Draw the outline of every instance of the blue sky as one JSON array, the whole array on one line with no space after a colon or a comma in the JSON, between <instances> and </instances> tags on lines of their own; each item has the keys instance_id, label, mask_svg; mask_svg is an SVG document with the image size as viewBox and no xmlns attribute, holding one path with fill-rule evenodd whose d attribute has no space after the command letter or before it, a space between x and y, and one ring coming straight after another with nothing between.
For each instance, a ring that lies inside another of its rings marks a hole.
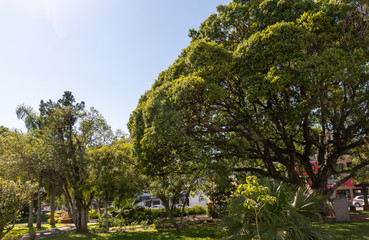
<instances>
[{"instance_id":1,"label":"blue sky","mask_svg":"<svg viewBox=\"0 0 369 240\"><path fill-rule=\"evenodd\" d=\"M19 104L31 105L37 111L40 100L58 100L66 90L72 91L77 101L85 101L88 107L92 106L99 110L113 128L127 131L126 125L130 114L136 107L139 97L150 88L160 72L166 69L189 43L188 32L190 28L197 28L209 15L216 12L216 5L227 4L231 0L79 0L1 0L0 5L0 81L1 85L0 104L0 125L12 128L20 128L25 130L23 122L16 118L15 109Z\"/></svg>"}]
</instances>

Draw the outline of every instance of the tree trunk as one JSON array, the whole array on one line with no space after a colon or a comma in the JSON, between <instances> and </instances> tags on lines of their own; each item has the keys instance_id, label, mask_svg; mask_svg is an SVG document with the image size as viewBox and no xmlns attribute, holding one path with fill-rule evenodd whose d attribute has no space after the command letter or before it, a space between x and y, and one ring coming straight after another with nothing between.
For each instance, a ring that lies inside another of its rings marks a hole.
<instances>
[{"instance_id":1,"label":"tree trunk","mask_svg":"<svg viewBox=\"0 0 369 240\"><path fill-rule=\"evenodd\" d=\"M108 218L109 220L108 213L108 202L106 202L105 205L106 205L105 208L106 222L106 233L109 233L109 225Z\"/></svg>"},{"instance_id":2,"label":"tree trunk","mask_svg":"<svg viewBox=\"0 0 369 240\"><path fill-rule=\"evenodd\" d=\"M176 230L178 233L182 232L182 226L181 224L177 224L177 223L174 218L171 211L169 206L169 202L166 197L161 197L161 201L162 200L166 210L168 216L172 224L176 229Z\"/></svg>"},{"instance_id":3,"label":"tree trunk","mask_svg":"<svg viewBox=\"0 0 369 240\"><path fill-rule=\"evenodd\" d=\"M31 199L29 203L29 210L28 223L27 227L31 228L32 226L33 228L33 216L34 200L34 194L31 194Z\"/></svg>"},{"instance_id":4,"label":"tree trunk","mask_svg":"<svg viewBox=\"0 0 369 240\"><path fill-rule=\"evenodd\" d=\"M88 232L88 228L87 226L88 220L88 211L89 207L87 205L87 207L82 204L77 204L75 220L76 230L78 232Z\"/></svg>"},{"instance_id":5,"label":"tree trunk","mask_svg":"<svg viewBox=\"0 0 369 240\"><path fill-rule=\"evenodd\" d=\"M55 225L55 203L56 193L56 189L54 185L52 184L50 184L50 189L49 187L50 191L50 225Z\"/></svg>"},{"instance_id":6,"label":"tree trunk","mask_svg":"<svg viewBox=\"0 0 369 240\"><path fill-rule=\"evenodd\" d=\"M41 228L41 190L42 178L41 174L39 174L39 178L38 180L39 184L38 189L37 208L37 223L36 227L39 229Z\"/></svg>"},{"instance_id":7,"label":"tree trunk","mask_svg":"<svg viewBox=\"0 0 369 240\"><path fill-rule=\"evenodd\" d=\"M190 190L186 193L184 204L183 202L183 204L181 212L181 217L180 221L182 227L183 225L183 220L185 207L187 203L189 198Z\"/></svg>"}]
</instances>

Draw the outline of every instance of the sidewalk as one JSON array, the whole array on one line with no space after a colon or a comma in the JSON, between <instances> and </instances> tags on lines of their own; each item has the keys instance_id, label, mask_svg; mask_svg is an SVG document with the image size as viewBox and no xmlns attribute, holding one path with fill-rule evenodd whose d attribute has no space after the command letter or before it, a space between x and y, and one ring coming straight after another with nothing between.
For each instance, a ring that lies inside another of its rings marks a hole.
<instances>
[{"instance_id":1,"label":"sidewalk","mask_svg":"<svg viewBox=\"0 0 369 240\"><path fill-rule=\"evenodd\" d=\"M34 239L41 239L46 237L59 235L65 233L65 232L75 230L76 228L74 224L69 224L65 225L58 227L45 230L39 231L36 232L36 238ZM30 235L29 233L23 236L22 236L21 240L28 240L32 239L31 233ZM88 224L89 225L93 224L97 222L96 220L90 220Z\"/></svg>"}]
</instances>

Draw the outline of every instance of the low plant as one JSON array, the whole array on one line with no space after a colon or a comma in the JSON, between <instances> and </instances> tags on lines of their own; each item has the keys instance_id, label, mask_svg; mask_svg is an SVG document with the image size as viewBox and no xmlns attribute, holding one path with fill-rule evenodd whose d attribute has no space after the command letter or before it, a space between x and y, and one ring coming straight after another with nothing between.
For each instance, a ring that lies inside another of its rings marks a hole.
<instances>
[{"instance_id":1,"label":"low plant","mask_svg":"<svg viewBox=\"0 0 369 240\"><path fill-rule=\"evenodd\" d=\"M321 240L328 239L327 234L321 229L311 225L311 219L316 219L320 216L319 211L323 199L315 192L301 188L297 188L293 186L273 180L267 179L260 180L255 177L248 177L245 184L241 184L237 191L237 195L231 198L229 205L229 215L223 218L220 225L227 233L229 239L308 239Z\"/></svg>"},{"instance_id":2,"label":"low plant","mask_svg":"<svg viewBox=\"0 0 369 240\"><path fill-rule=\"evenodd\" d=\"M88 218L91 219L99 219L100 217L100 213L98 211L91 209L89 212Z\"/></svg>"}]
</instances>

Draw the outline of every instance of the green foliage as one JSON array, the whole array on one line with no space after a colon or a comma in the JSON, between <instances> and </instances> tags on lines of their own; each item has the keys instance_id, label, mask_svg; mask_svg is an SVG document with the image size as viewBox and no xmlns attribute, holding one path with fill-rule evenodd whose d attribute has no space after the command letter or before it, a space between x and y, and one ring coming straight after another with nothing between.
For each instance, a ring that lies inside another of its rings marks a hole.
<instances>
[{"instance_id":1,"label":"green foliage","mask_svg":"<svg viewBox=\"0 0 369 240\"><path fill-rule=\"evenodd\" d=\"M54 160L50 162L52 167L48 168L53 170L53 180L60 185L66 201L65 202L73 219L78 231L87 231L87 221L88 209L91 204L94 194L92 174L91 170L92 162L88 154L89 149L98 147L104 144L109 144L114 141L111 129L99 112L93 108L86 110L84 102L77 103L72 93L67 91L63 94L62 98L55 102L50 100L46 102L41 101L40 106L40 116L42 123L42 134L47 139L47 143L51 145Z\"/></svg>"},{"instance_id":2,"label":"green foliage","mask_svg":"<svg viewBox=\"0 0 369 240\"><path fill-rule=\"evenodd\" d=\"M166 216L165 209L154 209L138 207L134 207L130 206L131 207L126 207L122 208L112 211L111 216L109 219L109 227L121 227L140 224L145 225L152 224ZM207 213L207 208L200 206L195 206L190 208L186 207L184 212L184 216L197 215L202 215ZM177 218L181 217L181 208L174 208L172 211L173 217L177 217ZM105 228L105 215L99 219L100 228Z\"/></svg>"},{"instance_id":3,"label":"green foliage","mask_svg":"<svg viewBox=\"0 0 369 240\"><path fill-rule=\"evenodd\" d=\"M9 129L3 126L0 126L0 135L4 133L9 131Z\"/></svg>"},{"instance_id":4,"label":"green foliage","mask_svg":"<svg viewBox=\"0 0 369 240\"><path fill-rule=\"evenodd\" d=\"M114 227L119 226L119 227L145 223L146 224L152 224L157 219L159 219L163 217L164 210L162 209L150 209L138 207L131 207L133 206L129 207L122 208L112 212L112 217L109 221L109 225L110 227ZM102 228L105 224L105 219L101 218L99 222Z\"/></svg>"},{"instance_id":5,"label":"green foliage","mask_svg":"<svg viewBox=\"0 0 369 240\"><path fill-rule=\"evenodd\" d=\"M89 211L89 217L87 218L92 219L99 219L100 217L100 213L97 211L92 209L92 210Z\"/></svg>"},{"instance_id":6,"label":"green foliage","mask_svg":"<svg viewBox=\"0 0 369 240\"><path fill-rule=\"evenodd\" d=\"M259 180L254 177L249 177L245 184L240 185L238 189L239 194L235 196L230 200L229 209L229 215L222 219L221 225L227 232L228 239L323 239L327 239L326 233L320 229L311 225L311 220L319 219L319 212L322 202L322 198L315 192L294 187L287 184L268 179Z\"/></svg>"},{"instance_id":7,"label":"green foliage","mask_svg":"<svg viewBox=\"0 0 369 240\"><path fill-rule=\"evenodd\" d=\"M36 190L37 186L28 182L23 183L19 181L17 182L6 180L0 178L0 237L1 239L5 235L4 231L8 225L12 223L18 215L22 207L30 201L30 197ZM11 229L10 227L8 231Z\"/></svg>"},{"instance_id":8,"label":"green foliage","mask_svg":"<svg viewBox=\"0 0 369 240\"><path fill-rule=\"evenodd\" d=\"M56 224L55 226L53 225L43 224L41 228L39 229L32 227L31 228L27 227L15 227L8 232L4 237L3 240L16 240L21 239L22 236L28 233L34 234L35 236L36 231L40 231L45 230L52 228L62 226L66 224Z\"/></svg>"},{"instance_id":9,"label":"green foliage","mask_svg":"<svg viewBox=\"0 0 369 240\"><path fill-rule=\"evenodd\" d=\"M61 223L62 215L63 214L67 214L67 212L63 211L56 211L54 215L55 223ZM50 212L45 214L47 215L46 216L48 217L46 221L49 223L50 223Z\"/></svg>"},{"instance_id":10,"label":"green foliage","mask_svg":"<svg viewBox=\"0 0 369 240\"><path fill-rule=\"evenodd\" d=\"M115 199L121 200L134 198L139 192L140 186L143 181L143 179L138 171L134 167L135 161L132 155L132 146L126 139L122 139L109 146L105 145L98 148L95 148L89 151L88 154L91 160L91 181L93 182L96 195L100 200L107 201L111 201Z\"/></svg>"},{"instance_id":11,"label":"green foliage","mask_svg":"<svg viewBox=\"0 0 369 240\"><path fill-rule=\"evenodd\" d=\"M146 169L163 173L170 171L172 163L189 161L182 153L198 154L208 170L222 161L224 167L232 170L255 173L298 185L304 185L310 182L312 187L329 196L338 186L356 174L357 170L369 163L368 158L363 158L347 172L346 176L327 190L327 181L332 174L343 173L334 167L341 156L354 156L361 152L369 140L368 128L369 120L368 64L369 58L369 21L368 4L364 1L297 0L293 1L265 0L255 0L247 1L235 0L227 5L218 7L217 12L201 24L199 29L190 31L192 42L169 68L161 73L150 90L142 96L136 110L132 113L129 125L135 150ZM313 171L310 160L315 155L317 160L317 171ZM306 174L296 171L304 167Z\"/></svg>"},{"instance_id":12,"label":"green foliage","mask_svg":"<svg viewBox=\"0 0 369 240\"><path fill-rule=\"evenodd\" d=\"M207 212L207 207L199 206L195 206L193 207L189 207L185 208L185 212L187 216L192 215L199 215L206 214Z\"/></svg>"},{"instance_id":13,"label":"green foliage","mask_svg":"<svg viewBox=\"0 0 369 240\"><path fill-rule=\"evenodd\" d=\"M246 183L239 186L237 190L237 193L244 197L245 197L244 206L246 208L252 211L256 211L263 208L263 206L268 205L272 205L276 200L276 198L270 195L270 189L266 186L260 185L258 181L256 176L248 176L246 179Z\"/></svg>"},{"instance_id":14,"label":"green foliage","mask_svg":"<svg viewBox=\"0 0 369 240\"><path fill-rule=\"evenodd\" d=\"M144 180L141 174L134 168L135 162L132 153L131 144L124 138L109 146L102 146L89 151L88 154L91 160L91 180L93 183L97 199L98 198L106 204L110 201L114 200L118 201L122 201L126 200L130 201L139 194L142 189L142 181ZM109 220L110 225L117 220ZM124 223L119 222L118 225L122 225ZM104 216L108 218L108 215ZM107 227L106 231L108 231Z\"/></svg>"}]
</instances>

